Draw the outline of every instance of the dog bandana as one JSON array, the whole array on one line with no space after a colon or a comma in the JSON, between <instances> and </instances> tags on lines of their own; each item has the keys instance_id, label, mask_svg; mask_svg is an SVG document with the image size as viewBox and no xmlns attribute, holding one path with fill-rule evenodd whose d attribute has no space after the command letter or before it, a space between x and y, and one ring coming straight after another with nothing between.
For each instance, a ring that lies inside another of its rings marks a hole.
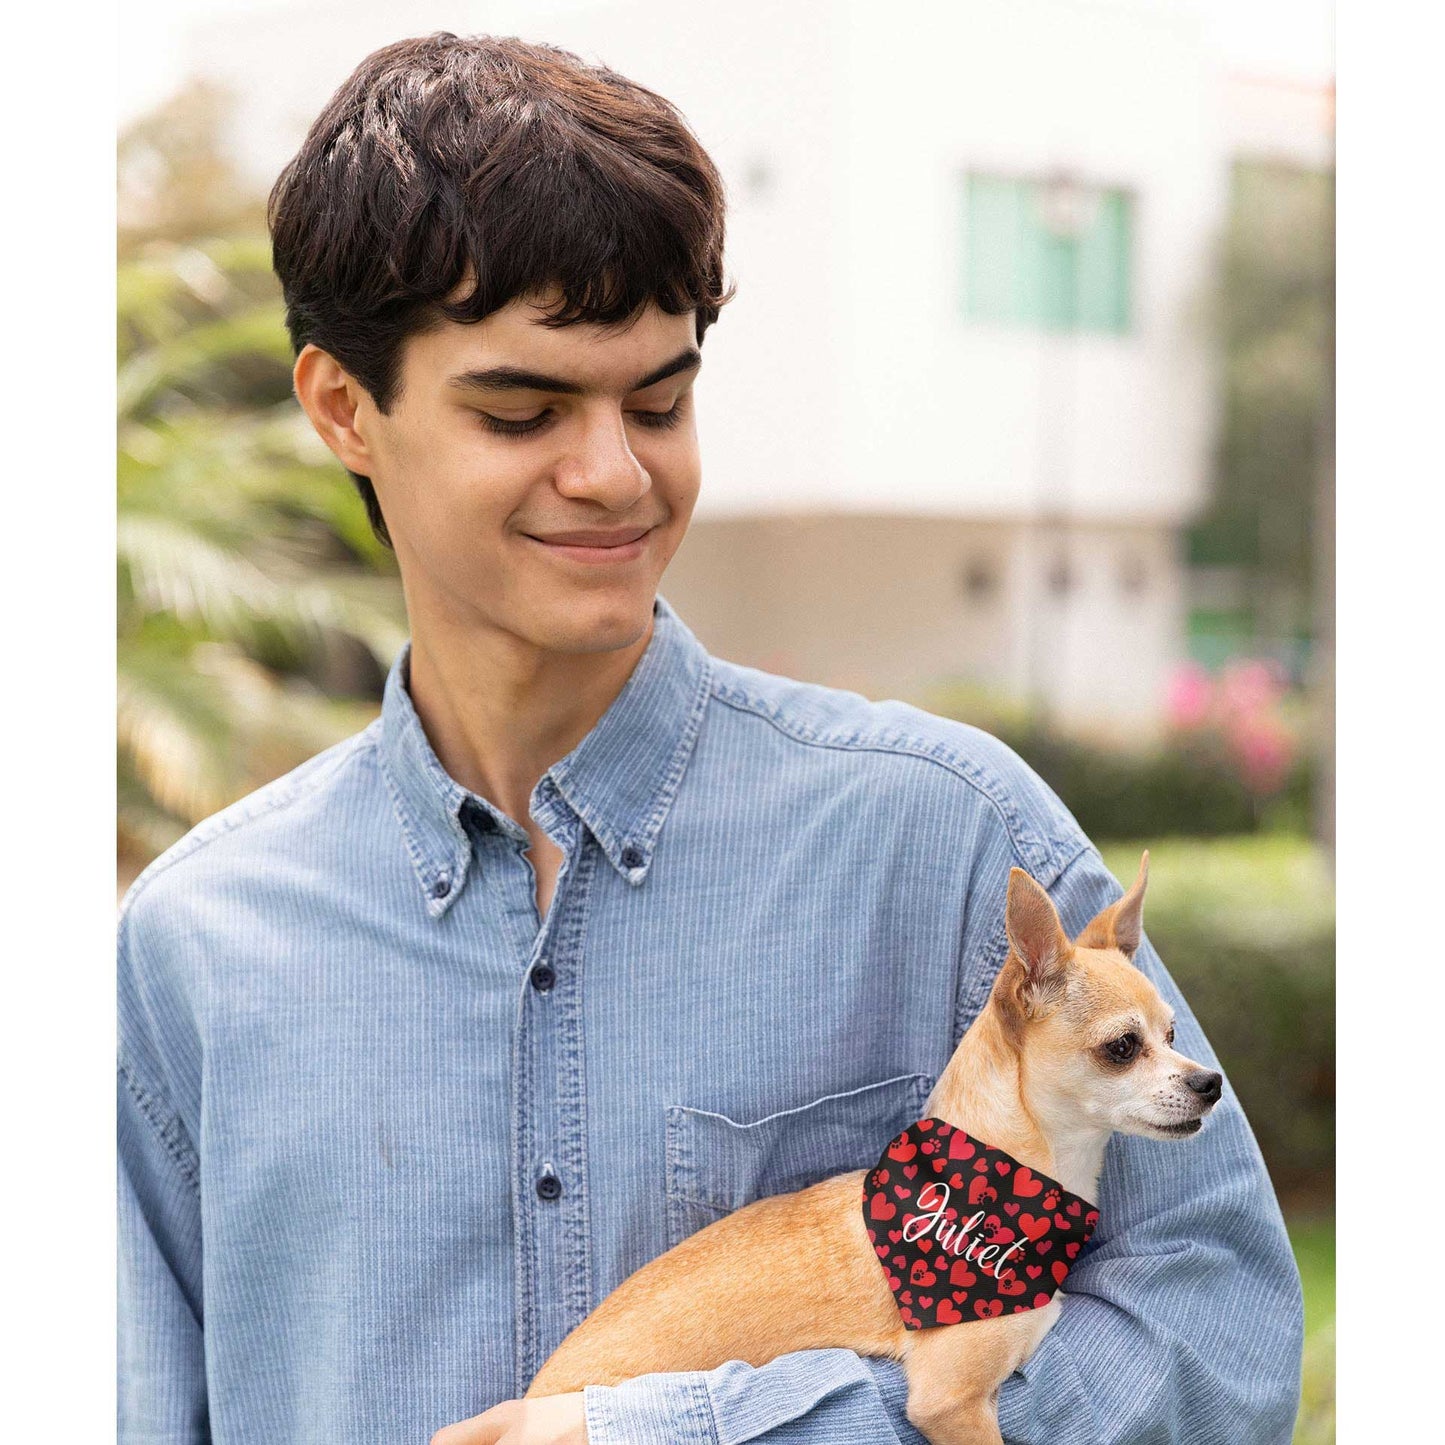
<instances>
[{"instance_id":1,"label":"dog bandana","mask_svg":"<svg viewBox=\"0 0 1445 1445\"><path fill-rule=\"evenodd\" d=\"M1018 1313L1046 1305L1064 1281L1098 1221L1098 1209L1056 1182L936 1117L916 1121L890 1142L863 1182L863 1220L906 1328L918 1329Z\"/></svg>"}]
</instances>

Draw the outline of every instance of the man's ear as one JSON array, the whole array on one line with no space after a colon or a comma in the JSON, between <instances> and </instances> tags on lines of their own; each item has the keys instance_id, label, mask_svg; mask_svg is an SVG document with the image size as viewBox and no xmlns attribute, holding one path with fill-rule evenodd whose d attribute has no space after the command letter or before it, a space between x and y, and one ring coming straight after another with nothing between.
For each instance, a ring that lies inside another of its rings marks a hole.
<instances>
[{"instance_id":1,"label":"man's ear","mask_svg":"<svg viewBox=\"0 0 1445 1445\"><path fill-rule=\"evenodd\" d=\"M1148 877L1148 850L1142 854L1139 872L1134 884L1122 898L1099 913L1087 926L1077 940L1077 946L1098 949L1115 948L1132 961L1142 939L1142 908Z\"/></svg>"},{"instance_id":2,"label":"man's ear","mask_svg":"<svg viewBox=\"0 0 1445 1445\"><path fill-rule=\"evenodd\" d=\"M299 354L293 367L293 389L302 408L318 435L343 465L354 473L369 476L372 470L372 456L357 424L361 388L331 355L309 342Z\"/></svg>"},{"instance_id":3,"label":"man's ear","mask_svg":"<svg viewBox=\"0 0 1445 1445\"><path fill-rule=\"evenodd\" d=\"M1072 947L1062 927L1056 908L1046 891L1023 869L1015 867L1010 870L1006 907L1005 925L1012 952L1023 969L1022 996L1028 1011L1033 1014L1050 1005L1059 994L1072 953Z\"/></svg>"}]
</instances>

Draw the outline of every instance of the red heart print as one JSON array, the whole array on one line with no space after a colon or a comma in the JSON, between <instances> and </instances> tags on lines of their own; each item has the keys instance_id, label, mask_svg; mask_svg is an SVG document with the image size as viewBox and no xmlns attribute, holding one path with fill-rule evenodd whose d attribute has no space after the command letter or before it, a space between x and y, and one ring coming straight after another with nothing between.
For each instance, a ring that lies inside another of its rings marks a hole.
<instances>
[{"instance_id":1,"label":"red heart print","mask_svg":"<svg viewBox=\"0 0 1445 1445\"><path fill-rule=\"evenodd\" d=\"M919 1304L924 1308L931 1308L935 1302L935 1298L930 1296L925 1296L920 1294L918 1297Z\"/></svg>"},{"instance_id":2,"label":"red heart print","mask_svg":"<svg viewBox=\"0 0 1445 1445\"><path fill-rule=\"evenodd\" d=\"M1019 1227L1022 1234L1031 1241L1037 1241L1051 1229L1051 1220L1046 1216L1036 1217L1027 1213L1021 1213L1018 1217Z\"/></svg>"},{"instance_id":3,"label":"red heart print","mask_svg":"<svg viewBox=\"0 0 1445 1445\"><path fill-rule=\"evenodd\" d=\"M948 1299L944 1299L939 1302L936 1317L940 1325L947 1325L961 1322L963 1317L955 1307L952 1301Z\"/></svg>"},{"instance_id":4,"label":"red heart print","mask_svg":"<svg viewBox=\"0 0 1445 1445\"><path fill-rule=\"evenodd\" d=\"M1076 1217L1080 1214L1081 1206L1080 1201L1076 1200L1067 1205L1067 1213L1072 1216Z\"/></svg>"},{"instance_id":5,"label":"red heart print","mask_svg":"<svg viewBox=\"0 0 1445 1445\"><path fill-rule=\"evenodd\" d=\"M1042 1181L1038 1179L1026 1165L1021 1165L1014 1178L1013 1185L1013 1192L1020 1197L1031 1198L1041 1193L1044 1187Z\"/></svg>"},{"instance_id":6,"label":"red heart print","mask_svg":"<svg viewBox=\"0 0 1445 1445\"><path fill-rule=\"evenodd\" d=\"M1034 1300L1034 1308L1041 1308L1049 1303L1051 1295L1042 1293L1036 1296Z\"/></svg>"},{"instance_id":7,"label":"red heart print","mask_svg":"<svg viewBox=\"0 0 1445 1445\"><path fill-rule=\"evenodd\" d=\"M1065 1252L1070 1259L1074 1259L1077 1257L1080 1247L1078 1240L1065 1245Z\"/></svg>"},{"instance_id":8,"label":"red heart print","mask_svg":"<svg viewBox=\"0 0 1445 1445\"><path fill-rule=\"evenodd\" d=\"M1026 1272L1031 1279L1037 1279L1042 1273L1042 1266L1036 1265L1027 1265Z\"/></svg>"},{"instance_id":9,"label":"red heart print","mask_svg":"<svg viewBox=\"0 0 1445 1445\"><path fill-rule=\"evenodd\" d=\"M918 1165L906 1165L903 1170L905 1177L911 1179L915 1177L918 1171Z\"/></svg>"},{"instance_id":10,"label":"red heart print","mask_svg":"<svg viewBox=\"0 0 1445 1445\"><path fill-rule=\"evenodd\" d=\"M1069 1272L1069 1266L1063 1261L1055 1261L1051 1267L1052 1274L1057 1284L1062 1285Z\"/></svg>"},{"instance_id":11,"label":"red heart print","mask_svg":"<svg viewBox=\"0 0 1445 1445\"><path fill-rule=\"evenodd\" d=\"M886 1220L894 1218L897 1213L897 1207L888 1201L882 1193L873 1194L870 1203L870 1217L879 1220Z\"/></svg>"},{"instance_id":12,"label":"red heart print","mask_svg":"<svg viewBox=\"0 0 1445 1445\"><path fill-rule=\"evenodd\" d=\"M887 1150L887 1157L903 1163L913 1159L917 1152L917 1146L904 1136L900 1136Z\"/></svg>"},{"instance_id":13,"label":"red heart print","mask_svg":"<svg viewBox=\"0 0 1445 1445\"><path fill-rule=\"evenodd\" d=\"M953 1134L949 1144L948 1155L949 1159L966 1159L972 1157L976 1152L976 1147L961 1130Z\"/></svg>"},{"instance_id":14,"label":"red heart print","mask_svg":"<svg viewBox=\"0 0 1445 1445\"><path fill-rule=\"evenodd\" d=\"M910 1276L910 1283L915 1285L926 1286L932 1285L936 1279L936 1274L929 1270L923 1260L915 1260Z\"/></svg>"},{"instance_id":15,"label":"red heart print","mask_svg":"<svg viewBox=\"0 0 1445 1445\"><path fill-rule=\"evenodd\" d=\"M959 1259L954 1263L950 1275L950 1284L954 1286L966 1287L976 1283L977 1275L970 1269L968 1260Z\"/></svg>"},{"instance_id":16,"label":"red heart print","mask_svg":"<svg viewBox=\"0 0 1445 1445\"><path fill-rule=\"evenodd\" d=\"M1005 1212L1011 1215L1017 1215L1021 1207L1019 1203L1011 1201L1006 1203L1002 1206Z\"/></svg>"},{"instance_id":17,"label":"red heart print","mask_svg":"<svg viewBox=\"0 0 1445 1445\"><path fill-rule=\"evenodd\" d=\"M989 1300L979 1299L974 1302L974 1312L978 1318L983 1319L996 1317L1003 1312L1003 1302L997 1299Z\"/></svg>"},{"instance_id":18,"label":"red heart print","mask_svg":"<svg viewBox=\"0 0 1445 1445\"><path fill-rule=\"evenodd\" d=\"M995 1162L995 1169L1001 1175L1005 1175L1009 1173L1011 1168L1009 1161L1000 1159Z\"/></svg>"},{"instance_id":19,"label":"red heart print","mask_svg":"<svg viewBox=\"0 0 1445 1445\"><path fill-rule=\"evenodd\" d=\"M996 1200L997 1192L989 1186L986 1176L978 1176L971 1183L968 1196L969 1204L977 1204L982 1202Z\"/></svg>"}]
</instances>

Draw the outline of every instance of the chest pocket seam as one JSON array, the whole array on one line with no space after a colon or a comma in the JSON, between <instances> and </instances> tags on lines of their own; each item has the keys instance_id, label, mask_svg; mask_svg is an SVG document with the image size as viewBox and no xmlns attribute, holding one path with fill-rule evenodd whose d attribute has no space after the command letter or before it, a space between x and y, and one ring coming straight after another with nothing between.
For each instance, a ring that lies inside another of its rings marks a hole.
<instances>
[{"instance_id":1,"label":"chest pocket seam","mask_svg":"<svg viewBox=\"0 0 1445 1445\"><path fill-rule=\"evenodd\" d=\"M666 1105L665 1186L669 1242L675 1244L704 1225L762 1197L789 1192L851 1170L871 1167L889 1140L919 1117L936 1080L929 1074L907 1073L835 1093L743 1123L722 1113L681 1105Z\"/></svg>"}]
</instances>

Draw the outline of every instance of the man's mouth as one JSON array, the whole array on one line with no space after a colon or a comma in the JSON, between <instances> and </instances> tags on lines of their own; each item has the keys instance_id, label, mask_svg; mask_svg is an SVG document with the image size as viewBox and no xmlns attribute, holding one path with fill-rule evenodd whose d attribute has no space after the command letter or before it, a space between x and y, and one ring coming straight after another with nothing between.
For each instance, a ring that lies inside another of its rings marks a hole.
<instances>
[{"instance_id":1,"label":"man's mouth","mask_svg":"<svg viewBox=\"0 0 1445 1445\"><path fill-rule=\"evenodd\" d=\"M560 532L545 535L523 534L527 539L546 549L549 554L568 560L593 564L619 563L632 560L642 555L646 546L646 539L654 527L631 527L618 529L595 529Z\"/></svg>"}]
</instances>

